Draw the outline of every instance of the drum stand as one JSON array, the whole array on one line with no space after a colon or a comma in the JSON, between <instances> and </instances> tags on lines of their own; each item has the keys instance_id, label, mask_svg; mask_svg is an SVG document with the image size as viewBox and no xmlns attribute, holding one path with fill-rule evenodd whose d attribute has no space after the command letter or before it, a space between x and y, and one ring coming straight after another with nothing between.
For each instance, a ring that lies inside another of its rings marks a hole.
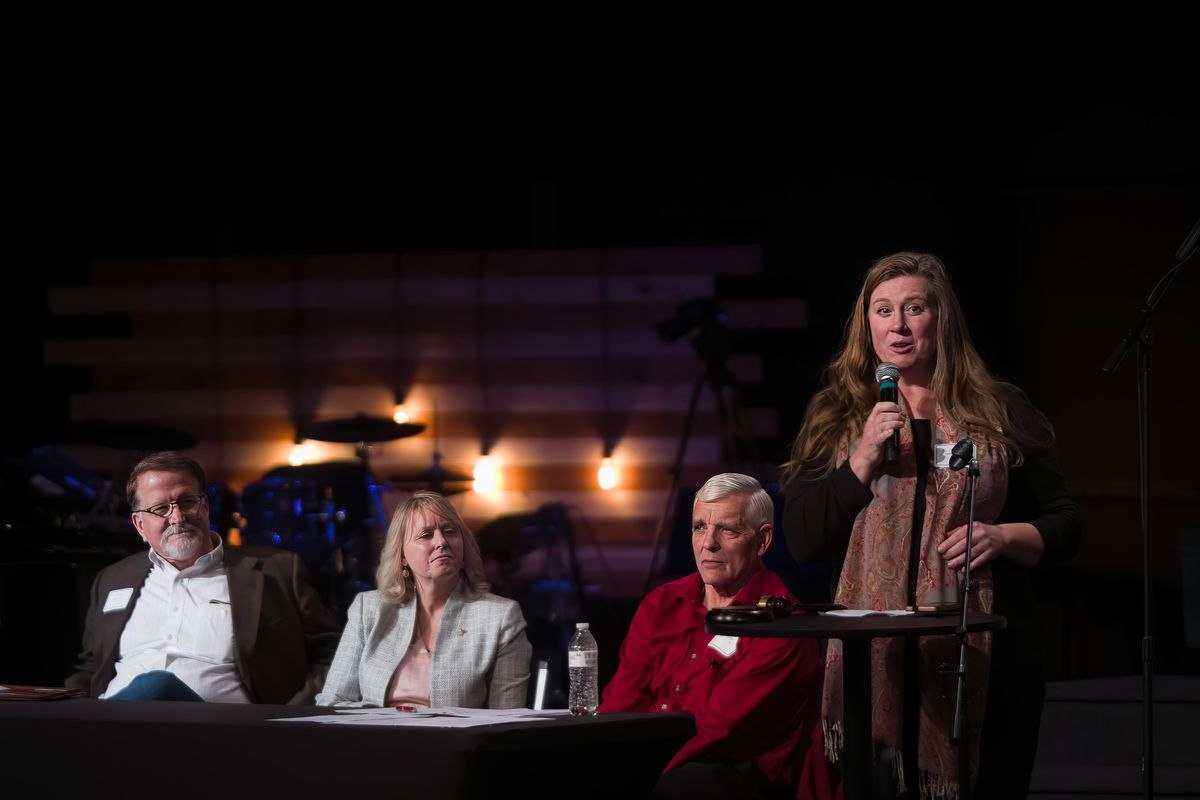
<instances>
[{"instance_id":1,"label":"drum stand","mask_svg":"<svg viewBox=\"0 0 1200 800\"><path fill-rule=\"evenodd\" d=\"M355 456L361 461L367 504L363 522L368 545L368 570L373 574L387 526L387 516L379 495L379 486L374 479L370 466L370 454L373 444L417 435L425 430L425 425L417 423L398 423L388 417L373 417L361 413L349 418L310 423L297 427L298 437L314 440L355 445ZM336 615L341 615L340 579L346 573L345 537L337 537L331 497L327 507L330 518L326 523L326 535L330 544L333 561L331 572L331 604Z\"/></svg>"}]
</instances>

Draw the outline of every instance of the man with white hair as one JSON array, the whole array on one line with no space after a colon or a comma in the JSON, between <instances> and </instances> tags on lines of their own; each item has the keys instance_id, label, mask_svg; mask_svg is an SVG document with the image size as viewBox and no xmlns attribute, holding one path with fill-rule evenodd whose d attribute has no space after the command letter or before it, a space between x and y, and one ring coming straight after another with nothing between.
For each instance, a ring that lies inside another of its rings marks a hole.
<instances>
[{"instance_id":1,"label":"man with white hair","mask_svg":"<svg viewBox=\"0 0 1200 800\"><path fill-rule=\"evenodd\" d=\"M754 605L763 595L789 595L783 582L761 562L772 541L774 512L771 498L754 477L726 472L709 479L697 493L693 509L692 542L698 572L656 588L641 602L622 647L618 671L604 691L600 711L690 712L696 719L696 733L671 760L656 788L655 797L751 797L808 796L829 789L819 742L812 746L819 724L822 665L814 639L743 638L705 634L705 616L711 609L733 605Z\"/></svg>"}]
</instances>

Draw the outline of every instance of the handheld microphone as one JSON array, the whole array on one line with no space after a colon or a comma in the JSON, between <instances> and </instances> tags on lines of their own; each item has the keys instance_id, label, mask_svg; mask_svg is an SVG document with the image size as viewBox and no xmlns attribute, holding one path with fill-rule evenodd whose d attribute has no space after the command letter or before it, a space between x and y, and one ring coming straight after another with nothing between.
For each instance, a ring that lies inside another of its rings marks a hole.
<instances>
[{"instance_id":1,"label":"handheld microphone","mask_svg":"<svg viewBox=\"0 0 1200 800\"><path fill-rule=\"evenodd\" d=\"M897 382L900 375L899 367L890 362L883 362L878 365L875 372L876 379L880 385L880 402L898 402L898 389ZM884 461L893 463L898 457L900 445L900 433L897 429L885 444Z\"/></svg>"},{"instance_id":2,"label":"handheld microphone","mask_svg":"<svg viewBox=\"0 0 1200 800\"><path fill-rule=\"evenodd\" d=\"M964 438L955 444L951 451L951 455L948 466L950 470L957 471L968 465L976 456L975 445L970 438Z\"/></svg>"}]
</instances>

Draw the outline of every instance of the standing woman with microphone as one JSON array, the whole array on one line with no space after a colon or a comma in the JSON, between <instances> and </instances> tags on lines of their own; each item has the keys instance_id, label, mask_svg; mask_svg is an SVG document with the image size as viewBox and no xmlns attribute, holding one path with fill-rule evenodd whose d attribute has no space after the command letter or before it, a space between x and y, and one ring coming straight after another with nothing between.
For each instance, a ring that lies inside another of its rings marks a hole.
<instances>
[{"instance_id":1,"label":"standing woman with microphone","mask_svg":"<svg viewBox=\"0 0 1200 800\"><path fill-rule=\"evenodd\" d=\"M933 255L903 252L881 258L870 267L848 320L843 345L825 369L782 474L785 491L784 529L791 553L801 563L829 559L835 600L850 608L882 610L957 600L957 578L966 561L967 479L965 472L942 468L954 443L969 436L978 447L981 474L977 485L971 568L973 608L1007 616L1005 631L971 635L969 718L974 797L1025 797L1035 754L1044 688L1030 569L1068 559L1079 547L1078 519L1055 455L1051 425L1017 388L993 378L972 344L965 319L941 261ZM950 740L958 643L955 637L875 639L872 654L872 724L880 766L893 769L894 785L902 797L954 797L957 791L957 756ZM836 762L841 746L842 683L839 642L829 643L823 708L827 755Z\"/></svg>"}]
</instances>

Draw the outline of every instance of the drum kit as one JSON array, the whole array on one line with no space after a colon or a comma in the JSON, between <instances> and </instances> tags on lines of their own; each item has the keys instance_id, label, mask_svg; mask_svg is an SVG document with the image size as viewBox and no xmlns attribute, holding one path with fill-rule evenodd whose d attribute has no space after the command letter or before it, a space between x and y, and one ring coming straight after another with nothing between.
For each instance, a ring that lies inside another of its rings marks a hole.
<instances>
[{"instance_id":1,"label":"drum kit","mask_svg":"<svg viewBox=\"0 0 1200 800\"><path fill-rule=\"evenodd\" d=\"M194 447L198 440L189 434L162 426L92 420L64 422L47 429L20 432L19 446L5 455L0 483L0 511L7 531L26 530L32 533L27 538L32 548L54 547L69 552L92 548L99 542L120 546L132 531L124 495L124 479L142 454L159 450L179 450Z\"/></svg>"},{"instance_id":2,"label":"drum kit","mask_svg":"<svg viewBox=\"0 0 1200 800\"><path fill-rule=\"evenodd\" d=\"M300 439L355 445L356 461L336 461L309 465L277 467L260 480L245 487L242 498L242 537L245 542L283 547L299 553L333 613L341 617L356 593L371 587L390 518L389 509L401 495L425 488L448 495L466 490L469 477L443 469L439 452L434 451L432 467L421 472L378 478L370 466L370 455L375 444L414 436L426 430L422 423L398 423L389 418L358 414L353 417L308 423L297 427Z\"/></svg>"}]
</instances>

